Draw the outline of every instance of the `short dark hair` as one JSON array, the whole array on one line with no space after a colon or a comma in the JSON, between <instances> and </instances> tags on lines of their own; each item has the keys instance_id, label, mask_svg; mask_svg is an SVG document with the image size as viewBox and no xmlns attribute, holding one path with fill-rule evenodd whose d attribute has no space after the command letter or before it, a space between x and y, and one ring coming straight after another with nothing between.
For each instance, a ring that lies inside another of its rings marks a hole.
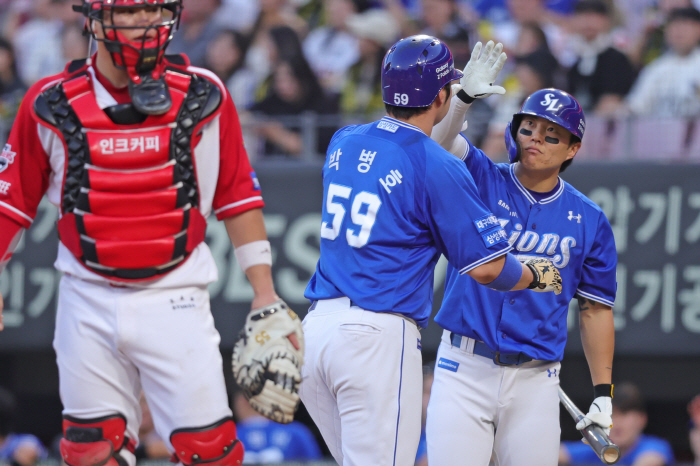
<instances>
[{"instance_id":1,"label":"short dark hair","mask_svg":"<svg viewBox=\"0 0 700 466\"><path fill-rule=\"evenodd\" d=\"M612 405L624 413L631 411L646 413L646 403L639 388L634 384L630 382L623 382L619 384L615 384L613 391Z\"/></svg>"},{"instance_id":2,"label":"short dark hair","mask_svg":"<svg viewBox=\"0 0 700 466\"><path fill-rule=\"evenodd\" d=\"M411 118L422 114L428 111L428 110L432 104L422 107L402 107L389 104L385 103L385 108L388 115L400 119L407 120ZM440 90L445 89L447 92L447 99L449 99L451 95L451 83L449 82Z\"/></svg>"},{"instance_id":3,"label":"short dark hair","mask_svg":"<svg viewBox=\"0 0 700 466\"><path fill-rule=\"evenodd\" d=\"M585 13L594 13L605 16L611 16L611 10L607 2L603 0L581 0L574 5L574 14Z\"/></svg>"},{"instance_id":4,"label":"short dark hair","mask_svg":"<svg viewBox=\"0 0 700 466\"><path fill-rule=\"evenodd\" d=\"M560 167L559 173L561 173L565 171L573 162L573 158L568 160L564 161ZM581 139L577 136L573 134L571 134L569 145L570 148L573 144L580 143Z\"/></svg>"},{"instance_id":5,"label":"short dark hair","mask_svg":"<svg viewBox=\"0 0 700 466\"><path fill-rule=\"evenodd\" d=\"M688 7L686 8L676 8L671 11L668 16L667 20L667 24L672 22L676 20L689 20L694 21L700 23L700 11L692 7Z\"/></svg>"}]
</instances>

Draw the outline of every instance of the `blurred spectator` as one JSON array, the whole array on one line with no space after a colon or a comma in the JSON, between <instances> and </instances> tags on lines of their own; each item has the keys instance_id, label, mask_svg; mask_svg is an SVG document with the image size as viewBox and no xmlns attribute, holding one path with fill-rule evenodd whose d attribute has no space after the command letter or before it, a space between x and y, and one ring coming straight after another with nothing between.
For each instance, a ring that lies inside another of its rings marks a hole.
<instances>
[{"instance_id":1,"label":"blurred spectator","mask_svg":"<svg viewBox=\"0 0 700 466\"><path fill-rule=\"evenodd\" d=\"M253 105L250 110L262 118L258 131L264 142L264 155L285 155L295 157L301 156L304 151L325 154L325 150L336 128L327 126L315 127L320 123L320 119L316 120L312 129L318 130L317 147L309 147L302 134L302 129L296 123L302 124L301 116L308 114L335 114L339 110L326 97L316 77L303 56L299 56L292 58L282 57L276 62L266 96L263 100ZM297 116L297 121L291 123L287 118Z\"/></svg>"},{"instance_id":2,"label":"blurred spectator","mask_svg":"<svg viewBox=\"0 0 700 466\"><path fill-rule=\"evenodd\" d=\"M348 72L348 80L341 93L341 111L346 114L363 114L370 122L379 114L383 115L384 107L381 90L381 63L388 47L398 39L399 29L398 23L390 13L381 9L371 9L362 13L350 16L347 21L347 28L359 41L360 60L351 67Z\"/></svg>"},{"instance_id":3,"label":"blurred spectator","mask_svg":"<svg viewBox=\"0 0 700 466\"><path fill-rule=\"evenodd\" d=\"M611 31L613 18L611 9L604 0L582 0L576 4L572 25L573 29L577 36L578 59L567 75L567 91L576 97L586 114L590 116L596 115L603 116L615 114L622 105L624 97L629 91L635 79L636 71L626 55L614 47Z\"/></svg>"},{"instance_id":4,"label":"blurred spectator","mask_svg":"<svg viewBox=\"0 0 700 466\"><path fill-rule=\"evenodd\" d=\"M421 33L435 36L447 44L453 55L454 61L457 66L465 66L471 55L471 27L460 17L457 0L422 0L422 5L423 9L422 18L424 27Z\"/></svg>"},{"instance_id":5,"label":"blurred spectator","mask_svg":"<svg viewBox=\"0 0 700 466\"><path fill-rule=\"evenodd\" d=\"M659 0L644 8L643 21L642 27L633 35L634 39L628 50L628 55L633 64L639 68L647 65L663 54L667 48L664 38L664 26L667 22L668 16L673 9L680 8L687 8L693 6L691 0ZM631 9L640 9L639 0L629 0Z\"/></svg>"},{"instance_id":6,"label":"blurred spectator","mask_svg":"<svg viewBox=\"0 0 700 466\"><path fill-rule=\"evenodd\" d=\"M10 42L0 38L0 137L4 142L7 138L21 101L27 88L18 77L13 48Z\"/></svg>"},{"instance_id":7,"label":"blurred spectator","mask_svg":"<svg viewBox=\"0 0 700 466\"><path fill-rule=\"evenodd\" d=\"M415 466L428 466L426 433L425 429L427 414L428 402L429 402L432 385L434 378L434 362L423 366L423 389L422 404L421 427L421 434L417 452Z\"/></svg>"},{"instance_id":8,"label":"blurred spectator","mask_svg":"<svg viewBox=\"0 0 700 466\"><path fill-rule=\"evenodd\" d=\"M566 66L572 65L574 57L567 53L566 44L567 37L561 25L557 24L558 17L546 8L545 0L507 0L506 4L508 9L509 16L508 20L493 23L483 22L478 29L485 40L492 39L503 43L507 54L512 55L513 50L517 48L518 40L522 26L527 23L537 23L544 32L551 50L559 62Z\"/></svg>"},{"instance_id":9,"label":"blurred spectator","mask_svg":"<svg viewBox=\"0 0 700 466\"><path fill-rule=\"evenodd\" d=\"M267 464L285 461L304 461L321 459L321 453L318 443L309 429L303 424L297 421L287 424L280 424L259 415L250 405L242 393L238 390L233 397L234 413L236 420L238 438L242 441L245 447L245 455L243 463Z\"/></svg>"},{"instance_id":10,"label":"blurred spectator","mask_svg":"<svg viewBox=\"0 0 700 466\"><path fill-rule=\"evenodd\" d=\"M348 69L360 59L359 40L347 31L347 21L350 16L360 12L353 0L326 0L323 5L324 9L325 26L319 27L311 31L303 43L304 54L314 72L318 77L322 86L331 97L338 97L346 83Z\"/></svg>"},{"instance_id":11,"label":"blurred spectator","mask_svg":"<svg viewBox=\"0 0 700 466\"><path fill-rule=\"evenodd\" d=\"M216 19L219 25L226 29L230 29L247 33L251 31L260 12L260 1L242 0L223 0L222 5L217 14Z\"/></svg>"},{"instance_id":12,"label":"blurred spectator","mask_svg":"<svg viewBox=\"0 0 700 466\"><path fill-rule=\"evenodd\" d=\"M253 34L262 33L273 27L284 26L292 27L299 36L305 36L308 31L308 26L305 20L298 15L294 6L291 0L259 0L259 12L253 28Z\"/></svg>"},{"instance_id":13,"label":"blurred spectator","mask_svg":"<svg viewBox=\"0 0 700 466\"><path fill-rule=\"evenodd\" d=\"M62 34L63 28L76 23L81 18L72 11L73 0L33 0L33 10L34 18L25 23L18 28L13 40L17 61L19 76L25 84L30 85L43 77L61 72L64 68L66 60L63 55L63 48ZM83 56L88 53L85 49Z\"/></svg>"},{"instance_id":14,"label":"blurred spectator","mask_svg":"<svg viewBox=\"0 0 700 466\"><path fill-rule=\"evenodd\" d=\"M554 78L559 67L555 57L551 53L546 45L542 46L532 52L515 57L515 69L513 75L515 79L515 87L511 83L511 87L505 95L501 96L495 108L494 114L489 123L487 136L482 145L482 150L493 160L498 162L507 161L507 152L505 144L505 127L512 119L514 114L519 112L526 97L538 90L554 86Z\"/></svg>"},{"instance_id":15,"label":"blurred spectator","mask_svg":"<svg viewBox=\"0 0 700 466\"><path fill-rule=\"evenodd\" d=\"M204 66L207 45L218 33L221 28L217 21L217 12L221 6L221 0L183 0L183 9L179 33L175 35L168 47L168 53L173 54L186 53L192 65L200 67Z\"/></svg>"},{"instance_id":16,"label":"blurred spectator","mask_svg":"<svg viewBox=\"0 0 700 466\"><path fill-rule=\"evenodd\" d=\"M30 466L35 465L38 461L47 457L47 452L39 440L34 435L28 434L19 434L13 432L14 424L17 412L17 404L14 395L8 391L0 387L0 461L8 462L16 466Z\"/></svg>"},{"instance_id":17,"label":"blurred spectator","mask_svg":"<svg viewBox=\"0 0 700 466\"><path fill-rule=\"evenodd\" d=\"M690 419L689 443L695 459L694 466L700 466L700 395L696 395L691 401L688 406L688 411Z\"/></svg>"},{"instance_id":18,"label":"blurred spectator","mask_svg":"<svg viewBox=\"0 0 700 466\"><path fill-rule=\"evenodd\" d=\"M612 399L613 409L613 426L609 437L620 448L621 458L617 464L623 466L660 466L674 464L675 462L671 446L666 440L653 436L642 434L648 422L645 402L639 389L635 384L625 382L615 385ZM560 464L593 464L599 461L598 456L590 446L580 441L562 442L560 453Z\"/></svg>"},{"instance_id":19,"label":"blurred spectator","mask_svg":"<svg viewBox=\"0 0 700 466\"><path fill-rule=\"evenodd\" d=\"M255 32L245 58L245 67L253 72L260 86L270 77L274 64L283 59L305 60L299 36L295 30L288 26L275 26L275 27L259 29ZM260 100L267 90L263 85L256 93L256 100Z\"/></svg>"},{"instance_id":20,"label":"blurred spectator","mask_svg":"<svg viewBox=\"0 0 700 466\"><path fill-rule=\"evenodd\" d=\"M77 24L71 23L64 27L61 32L61 41L62 55L65 62L81 59L85 59L89 55L88 46L88 38L83 33L83 28Z\"/></svg>"},{"instance_id":21,"label":"blurred spectator","mask_svg":"<svg viewBox=\"0 0 700 466\"><path fill-rule=\"evenodd\" d=\"M473 6L482 19L498 22L506 20L509 15L505 0L473 0ZM549 11L564 15L569 14L573 11L573 7L577 0L546 0L545 5Z\"/></svg>"},{"instance_id":22,"label":"blurred spectator","mask_svg":"<svg viewBox=\"0 0 700 466\"><path fill-rule=\"evenodd\" d=\"M668 18L664 33L665 40L670 50L642 70L627 100L627 105L633 114L658 117L692 117L700 115L700 47L700 12L694 8L673 9Z\"/></svg>"},{"instance_id":23,"label":"blurred spectator","mask_svg":"<svg viewBox=\"0 0 700 466\"><path fill-rule=\"evenodd\" d=\"M139 437L139 443L135 451L136 460L145 459L170 459L171 455L168 451L165 443L155 430L150 408L142 391L139 401L142 417L138 435Z\"/></svg>"},{"instance_id":24,"label":"blurred spectator","mask_svg":"<svg viewBox=\"0 0 700 466\"><path fill-rule=\"evenodd\" d=\"M205 67L211 70L224 82L230 93L236 107L240 110L249 108L254 102L255 92L261 79L246 63L246 56L248 49L248 40L241 32L230 30L221 30L207 46L205 61Z\"/></svg>"}]
</instances>

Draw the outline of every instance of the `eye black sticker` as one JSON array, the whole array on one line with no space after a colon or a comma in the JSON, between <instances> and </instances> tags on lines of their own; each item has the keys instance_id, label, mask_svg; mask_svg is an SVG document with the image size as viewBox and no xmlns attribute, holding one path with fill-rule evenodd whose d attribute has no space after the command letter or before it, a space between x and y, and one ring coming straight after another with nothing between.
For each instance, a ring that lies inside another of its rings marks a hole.
<instances>
[{"instance_id":1,"label":"eye black sticker","mask_svg":"<svg viewBox=\"0 0 700 466\"><path fill-rule=\"evenodd\" d=\"M527 136L531 136L533 134L532 131L528 130L524 128L521 128L519 132L524 135Z\"/></svg>"},{"instance_id":2,"label":"eye black sticker","mask_svg":"<svg viewBox=\"0 0 700 466\"><path fill-rule=\"evenodd\" d=\"M560 143L560 139L547 136L544 137L545 142L552 144L558 144Z\"/></svg>"}]
</instances>

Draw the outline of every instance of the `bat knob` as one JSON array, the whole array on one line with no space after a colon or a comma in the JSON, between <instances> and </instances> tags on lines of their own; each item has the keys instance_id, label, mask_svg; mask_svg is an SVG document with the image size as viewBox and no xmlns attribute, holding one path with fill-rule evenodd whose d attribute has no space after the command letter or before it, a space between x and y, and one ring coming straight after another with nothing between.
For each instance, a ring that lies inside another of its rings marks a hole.
<instances>
[{"instance_id":1,"label":"bat knob","mask_svg":"<svg viewBox=\"0 0 700 466\"><path fill-rule=\"evenodd\" d=\"M606 464L610 465L614 464L619 460L621 455L618 446L614 444L612 444L605 447L601 453L601 460Z\"/></svg>"}]
</instances>

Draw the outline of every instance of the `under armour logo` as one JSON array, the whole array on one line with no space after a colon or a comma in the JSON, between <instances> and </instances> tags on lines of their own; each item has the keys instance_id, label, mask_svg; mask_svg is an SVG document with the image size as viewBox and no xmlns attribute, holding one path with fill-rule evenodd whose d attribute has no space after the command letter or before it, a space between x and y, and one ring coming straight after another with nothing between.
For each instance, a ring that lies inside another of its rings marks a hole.
<instances>
[{"instance_id":1,"label":"under armour logo","mask_svg":"<svg viewBox=\"0 0 700 466\"><path fill-rule=\"evenodd\" d=\"M577 221L577 223L581 223L581 214L579 214L576 216L573 215L573 211L569 211L568 220L572 221L570 220L576 219Z\"/></svg>"},{"instance_id":2,"label":"under armour logo","mask_svg":"<svg viewBox=\"0 0 700 466\"><path fill-rule=\"evenodd\" d=\"M553 377L551 376L557 377L557 370L556 368L554 369L547 369L548 377Z\"/></svg>"}]
</instances>

